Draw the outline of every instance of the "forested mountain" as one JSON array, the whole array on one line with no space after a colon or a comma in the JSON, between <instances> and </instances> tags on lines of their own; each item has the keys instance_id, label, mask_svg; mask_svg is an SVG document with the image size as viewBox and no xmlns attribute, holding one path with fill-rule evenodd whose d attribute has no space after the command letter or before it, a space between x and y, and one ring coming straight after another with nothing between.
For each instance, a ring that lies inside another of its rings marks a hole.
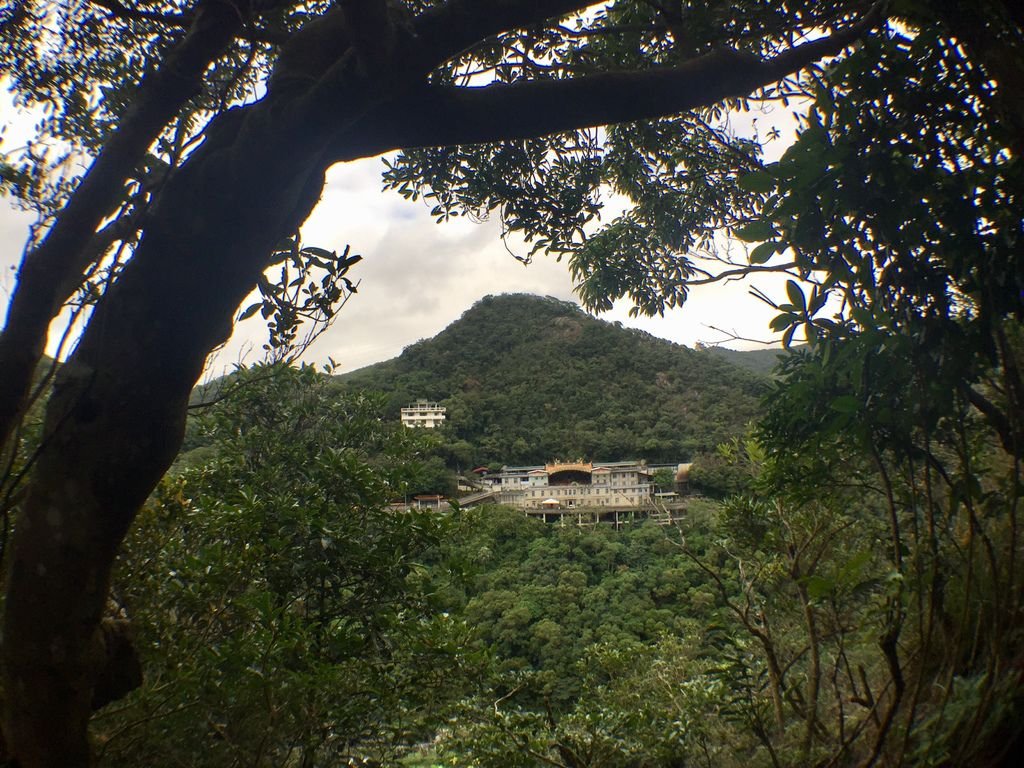
<instances>
[{"instance_id":1,"label":"forested mountain","mask_svg":"<svg viewBox=\"0 0 1024 768\"><path fill-rule=\"evenodd\" d=\"M750 350L735 350L723 347L707 346L701 349L734 365L762 375L771 375L786 354L785 350L775 347ZM801 349L803 345L793 344L791 349Z\"/></svg>"},{"instance_id":2,"label":"forested mountain","mask_svg":"<svg viewBox=\"0 0 1024 768\"><path fill-rule=\"evenodd\" d=\"M383 391L388 397L386 414L397 419L401 407L418 398L436 400L447 407L448 461L454 466L499 462L536 464L555 458L596 458L640 457L655 461L685 461L742 432L758 411L758 398L765 388L764 380L706 351L690 349L592 317L571 303L528 295L503 295L484 298L435 338L414 343L395 359L347 374L341 378L348 389Z\"/></svg>"}]
</instances>

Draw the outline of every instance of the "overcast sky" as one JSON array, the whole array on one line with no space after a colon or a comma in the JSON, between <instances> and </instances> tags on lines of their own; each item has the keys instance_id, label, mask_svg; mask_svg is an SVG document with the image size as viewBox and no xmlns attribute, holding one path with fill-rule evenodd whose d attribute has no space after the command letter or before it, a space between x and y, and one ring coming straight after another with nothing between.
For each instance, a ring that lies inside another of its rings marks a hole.
<instances>
[{"instance_id":1,"label":"overcast sky","mask_svg":"<svg viewBox=\"0 0 1024 768\"><path fill-rule=\"evenodd\" d=\"M406 345L437 334L477 301L489 294L524 292L575 301L567 265L540 255L527 267L511 256L508 248L523 256L528 250L519 243L502 243L497 222L472 223L464 219L436 225L425 203L407 201L395 193L381 191L381 160L372 159L335 167L329 174L322 200L303 229L303 243L340 251L348 244L365 259L349 275L360 282L358 293L343 309L333 327L319 339L304 359L318 364L331 357L346 371L397 356ZM626 302L599 317L642 329L656 336L690 346L698 342L717 343L726 338L715 327L747 338L768 339L767 323L775 312L748 294L748 285L736 283L725 286L708 286L695 290L686 306L668 313L662 318L630 318ZM0 310L4 315L30 219L0 197ZM239 325L227 346L219 352L212 368L217 372L239 361L259 361L267 333L258 316ZM773 295L780 295L778 283L762 277L756 284ZM0 104L4 124L13 120L9 105ZM8 129L6 147L13 146L20 132ZM728 340L726 347L751 348L759 345Z\"/></svg>"}]
</instances>

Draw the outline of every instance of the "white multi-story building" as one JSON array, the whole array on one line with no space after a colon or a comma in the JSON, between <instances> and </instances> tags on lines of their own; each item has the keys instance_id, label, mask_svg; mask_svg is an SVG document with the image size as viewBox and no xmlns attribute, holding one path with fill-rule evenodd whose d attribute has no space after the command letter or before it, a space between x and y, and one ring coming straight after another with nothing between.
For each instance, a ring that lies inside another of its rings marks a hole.
<instances>
[{"instance_id":1,"label":"white multi-story building","mask_svg":"<svg viewBox=\"0 0 1024 768\"><path fill-rule=\"evenodd\" d=\"M500 473L487 476L484 480L496 494L498 502L526 509L546 510L592 508L626 509L643 507L650 504L654 492L653 473L656 468L635 460L615 462L595 462L555 463L542 466L504 467Z\"/></svg>"},{"instance_id":2,"label":"white multi-story building","mask_svg":"<svg viewBox=\"0 0 1024 768\"><path fill-rule=\"evenodd\" d=\"M413 403L401 409L401 423L407 427L415 427L434 428L440 426L445 420L446 408L425 399L418 399Z\"/></svg>"}]
</instances>

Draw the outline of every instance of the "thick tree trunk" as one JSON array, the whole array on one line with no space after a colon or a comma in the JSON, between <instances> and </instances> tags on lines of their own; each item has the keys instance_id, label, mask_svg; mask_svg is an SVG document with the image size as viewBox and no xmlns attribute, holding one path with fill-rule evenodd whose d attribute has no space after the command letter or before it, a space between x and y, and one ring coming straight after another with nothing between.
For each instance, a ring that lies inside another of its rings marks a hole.
<instances>
[{"instance_id":1,"label":"thick tree trunk","mask_svg":"<svg viewBox=\"0 0 1024 768\"><path fill-rule=\"evenodd\" d=\"M74 357L61 369L48 410L45 441L27 498L19 512L10 555L3 637L5 735L9 754L21 768L89 765L87 727L96 679L101 667L99 626L116 552L135 514L175 457L182 438L188 397L210 350L228 337L236 307L255 283L273 246L305 219L320 193L324 168L293 156L298 127L278 124L271 132L261 110L241 110L223 117L192 161L166 190L158 215L117 284L99 305Z\"/></svg>"},{"instance_id":2,"label":"thick tree trunk","mask_svg":"<svg viewBox=\"0 0 1024 768\"><path fill-rule=\"evenodd\" d=\"M163 67L142 80L133 104L106 143L60 216L41 244L26 257L18 272L18 281L9 303L6 323L0 335L0 367L5 373L0 379L0 447L8 439L17 422L30 388L33 374L44 350L48 326L63 304L80 285L82 274L93 258L89 244L101 222L113 213L123 191L123 184L158 135L200 86L202 77L211 62L227 47L244 20L237 8L226 3L204 2L198 4L195 20L189 32L168 55Z\"/></svg>"}]
</instances>

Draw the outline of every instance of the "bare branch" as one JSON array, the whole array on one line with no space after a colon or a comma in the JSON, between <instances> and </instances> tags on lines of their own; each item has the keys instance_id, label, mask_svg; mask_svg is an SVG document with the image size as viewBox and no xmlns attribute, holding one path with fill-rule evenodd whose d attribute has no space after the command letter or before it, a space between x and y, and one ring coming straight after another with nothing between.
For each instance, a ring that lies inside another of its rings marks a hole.
<instances>
[{"instance_id":1,"label":"bare branch","mask_svg":"<svg viewBox=\"0 0 1024 768\"><path fill-rule=\"evenodd\" d=\"M778 344L778 340L770 340L758 339L742 336L713 325L708 324L706 327L721 334L726 337L723 341L741 341L759 344L768 347ZM712 344L704 344L707 346L716 346L723 342L719 341Z\"/></svg>"},{"instance_id":2,"label":"bare branch","mask_svg":"<svg viewBox=\"0 0 1024 768\"><path fill-rule=\"evenodd\" d=\"M785 273L789 270L799 266L795 261L776 265L744 265L715 274L710 273L704 270L696 269L709 276L705 278L693 279L686 279L687 286L712 284L723 281L728 282L735 279L740 279L756 273Z\"/></svg>"}]
</instances>

